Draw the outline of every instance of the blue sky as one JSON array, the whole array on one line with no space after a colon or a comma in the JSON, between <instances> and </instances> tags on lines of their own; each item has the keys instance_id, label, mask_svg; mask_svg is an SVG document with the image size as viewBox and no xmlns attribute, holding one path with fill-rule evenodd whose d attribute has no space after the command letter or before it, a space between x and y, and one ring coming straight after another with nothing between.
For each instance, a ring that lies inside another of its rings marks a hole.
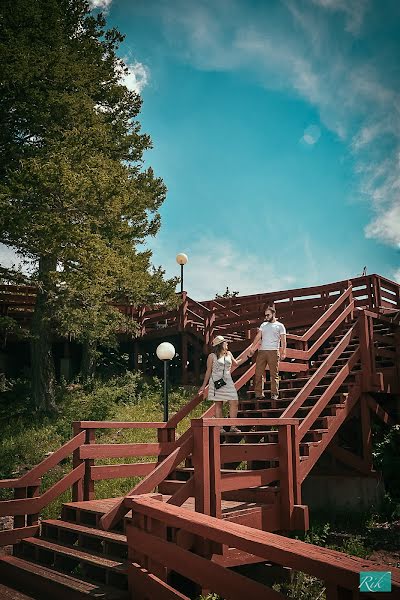
<instances>
[{"instance_id":1,"label":"blue sky","mask_svg":"<svg viewBox=\"0 0 400 600\"><path fill-rule=\"evenodd\" d=\"M190 258L185 270L185 288L194 299L207 299L228 287L243 294L318 284L356 276L366 264L369 273L375 272L400 281L400 36L400 3L396 0L134 0L90 0L94 10L103 9L110 25L115 25L127 36L119 52L131 70L126 84L140 92L144 101L140 118L143 129L151 135L155 147L145 157L168 187L168 196L161 210L162 227L156 238L149 241L155 264L162 264L169 276L179 273L175 260L176 252L186 252Z\"/></svg>"}]
</instances>

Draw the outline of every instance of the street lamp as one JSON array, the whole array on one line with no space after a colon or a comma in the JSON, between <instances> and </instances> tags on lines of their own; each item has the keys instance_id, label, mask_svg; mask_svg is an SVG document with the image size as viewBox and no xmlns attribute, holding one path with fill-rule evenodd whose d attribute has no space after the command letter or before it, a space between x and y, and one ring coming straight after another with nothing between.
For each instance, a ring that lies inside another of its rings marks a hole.
<instances>
[{"instance_id":1,"label":"street lamp","mask_svg":"<svg viewBox=\"0 0 400 600\"><path fill-rule=\"evenodd\" d=\"M168 366L168 362L174 358L175 354L175 349L173 345L168 342L163 342L157 347L156 351L157 357L164 362L164 422L168 422L168 384L167 380Z\"/></svg>"},{"instance_id":2,"label":"street lamp","mask_svg":"<svg viewBox=\"0 0 400 600\"><path fill-rule=\"evenodd\" d=\"M182 253L179 253L176 257L176 261L181 267L181 293L183 293L183 269L184 265L188 262L188 258L186 254Z\"/></svg>"}]
</instances>

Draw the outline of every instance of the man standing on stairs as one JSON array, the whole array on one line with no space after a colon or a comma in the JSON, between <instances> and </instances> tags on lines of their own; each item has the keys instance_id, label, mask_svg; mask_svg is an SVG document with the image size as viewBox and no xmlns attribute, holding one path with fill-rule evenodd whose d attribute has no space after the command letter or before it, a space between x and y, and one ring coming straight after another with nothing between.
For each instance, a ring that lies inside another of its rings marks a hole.
<instances>
[{"instance_id":1,"label":"man standing on stairs","mask_svg":"<svg viewBox=\"0 0 400 600\"><path fill-rule=\"evenodd\" d=\"M285 359L286 355L286 331L285 326L276 319L276 311L274 306L267 305L265 309L265 320L261 325L256 335L250 348L250 355L254 354L256 344L261 340L260 348L259 348L256 361L255 382L255 396L259 399L264 397L263 390L263 379L267 365L269 365L271 385L271 400L277 400L279 396L279 363L280 359Z\"/></svg>"}]
</instances>

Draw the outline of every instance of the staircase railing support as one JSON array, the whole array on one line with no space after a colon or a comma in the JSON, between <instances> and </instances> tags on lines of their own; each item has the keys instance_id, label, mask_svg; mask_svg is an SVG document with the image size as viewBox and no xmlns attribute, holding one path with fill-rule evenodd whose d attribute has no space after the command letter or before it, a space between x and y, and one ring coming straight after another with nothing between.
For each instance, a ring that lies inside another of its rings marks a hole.
<instances>
[{"instance_id":1,"label":"staircase railing support","mask_svg":"<svg viewBox=\"0 0 400 600\"><path fill-rule=\"evenodd\" d=\"M360 343L360 347L362 371L361 384L363 392L371 391L375 378L375 361L373 339L373 326L371 318L362 310L359 316L358 323L358 330Z\"/></svg>"}]
</instances>

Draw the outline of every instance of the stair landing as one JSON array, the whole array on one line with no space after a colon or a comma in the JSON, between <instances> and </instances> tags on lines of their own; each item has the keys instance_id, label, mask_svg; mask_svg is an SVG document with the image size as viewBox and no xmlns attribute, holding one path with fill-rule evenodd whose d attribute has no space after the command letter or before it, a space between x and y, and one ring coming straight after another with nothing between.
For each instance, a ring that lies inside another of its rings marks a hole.
<instances>
[{"instance_id":1,"label":"stair landing","mask_svg":"<svg viewBox=\"0 0 400 600\"><path fill-rule=\"evenodd\" d=\"M272 520L275 524L276 518L276 510L274 505L240 500L222 500L222 518L257 528L265 527L266 520ZM62 518L67 521L92 527L98 528L100 519L105 514L123 497L112 498L77 502L68 502L63 504L62 514ZM182 508L195 512L195 499L191 497L182 504ZM172 496L163 494L162 501L165 502ZM133 511L129 511L125 518L130 520ZM260 523L264 523L263 527ZM122 524L120 529L122 532Z\"/></svg>"}]
</instances>

